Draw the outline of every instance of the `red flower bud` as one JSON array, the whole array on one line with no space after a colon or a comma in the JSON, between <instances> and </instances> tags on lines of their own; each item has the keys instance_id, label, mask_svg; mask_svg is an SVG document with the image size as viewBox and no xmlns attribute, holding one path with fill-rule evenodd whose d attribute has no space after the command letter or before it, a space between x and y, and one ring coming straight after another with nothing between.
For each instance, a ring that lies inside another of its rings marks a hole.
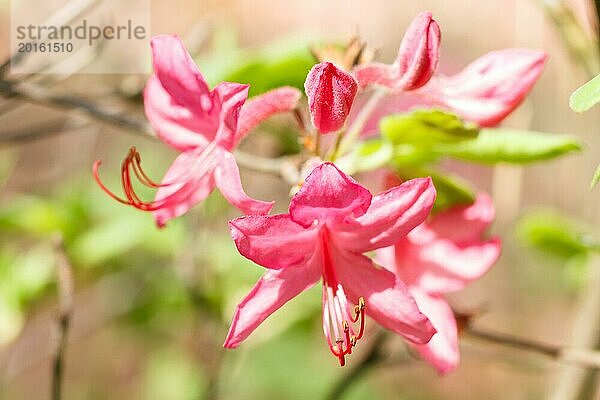
<instances>
[{"instance_id":1,"label":"red flower bud","mask_svg":"<svg viewBox=\"0 0 600 400\"><path fill-rule=\"evenodd\" d=\"M439 50L441 34L440 29L436 21L434 21L430 12L423 12L416 17L407 30L401 43L397 59L395 64L398 69L399 77L399 82L396 84L404 90L414 90L426 84L432 76L436 70L439 62Z\"/></svg>"},{"instance_id":2,"label":"red flower bud","mask_svg":"<svg viewBox=\"0 0 600 400\"><path fill-rule=\"evenodd\" d=\"M375 84L380 85L396 90L408 91L418 89L427 83L436 71L439 61L439 50L441 34L437 22L433 20L431 12L423 12L414 19L404 35L397 58L393 64L372 63L356 68L354 72L357 79L362 87Z\"/></svg>"},{"instance_id":3,"label":"red flower bud","mask_svg":"<svg viewBox=\"0 0 600 400\"><path fill-rule=\"evenodd\" d=\"M324 62L316 65L312 68L307 77L305 83L305 89L309 102L309 108L313 125L322 133L327 133L336 131L342 128L350 112L358 87L356 80L349 74L329 62Z\"/></svg>"}]
</instances>

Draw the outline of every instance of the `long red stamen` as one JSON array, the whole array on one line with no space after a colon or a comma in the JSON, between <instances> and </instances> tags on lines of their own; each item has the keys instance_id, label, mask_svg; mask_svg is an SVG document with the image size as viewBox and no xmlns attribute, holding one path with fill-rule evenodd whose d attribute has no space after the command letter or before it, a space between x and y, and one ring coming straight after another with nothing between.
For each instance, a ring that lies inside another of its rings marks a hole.
<instances>
[{"instance_id":1,"label":"long red stamen","mask_svg":"<svg viewBox=\"0 0 600 400\"><path fill-rule=\"evenodd\" d=\"M360 297L358 300L358 304L355 308L355 318L353 322L356 322L360 317L360 326L358 335L356 336L356 340L360 340L363 337L365 329L365 303L364 298Z\"/></svg>"},{"instance_id":2,"label":"long red stamen","mask_svg":"<svg viewBox=\"0 0 600 400\"><path fill-rule=\"evenodd\" d=\"M131 178L131 170L142 185L153 188L158 188L168 186L164 184L158 184L151 180L143 170L141 166L141 156L135 147L131 147L126 157L123 161L121 167L121 184L125 199L117 195L105 186L100 179L98 171L101 164L100 160L95 161L93 168L93 172L94 178L102 190L115 200L123 204L129 205L144 211L155 211L159 209L164 205L163 201L156 201L148 202L141 200L135 191Z\"/></svg>"},{"instance_id":3,"label":"long red stamen","mask_svg":"<svg viewBox=\"0 0 600 400\"><path fill-rule=\"evenodd\" d=\"M133 161L133 166L134 172L139 180L145 185L152 188L158 188L168 186L168 184L158 184L156 183L146 175L141 166L141 158L140 154L136 151Z\"/></svg>"},{"instance_id":4,"label":"long red stamen","mask_svg":"<svg viewBox=\"0 0 600 400\"><path fill-rule=\"evenodd\" d=\"M347 321L343 321L342 325L344 330L345 336L345 342L347 346L347 354L351 354L352 352L352 347L353 347L351 338L350 333L350 329L349 325Z\"/></svg>"},{"instance_id":5,"label":"long red stamen","mask_svg":"<svg viewBox=\"0 0 600 400\"><path fill-rule=\"evenodd\" d=\"M357 305L351 307L342 286L339 282L333 262L330 245L328 241L328 235L327 228L323 228L321 235L322 265L323 267L323 330L331 352L339 361L341 366L346 365L345 356L351 354L353 348L364 335L365 327L365 302L364 298L360 297ZM358 332L354 325L352 324L359 323Z\"/></svg>"},{"instance_id":6,"label":"long red stamen","mask_svg":"<svg viewBox=\"0 0 600 400\"><path fill-rule=\"evenodd\" d=\"M332 354L339 359L340 366L345 366L345 356L352 354L352 349L363 336L365 331L365 307L366 309L364 298L360 297L358 302L359 304L354 307L355 315L347 319L339 320L340 315L336 312L336 315L332 316L331 313L336 307L331 307L335 301L330 301L328 298L324 306L324 326L325 334L329 344L329 348ZM354 329L350 324L349 320L353 323L359 322L359 327L357 335ZM335 338L335 340L330 339Z\"/></svg>"},{"instance_id":7,"label":"long red stamen","mask_svg":"<svg viewBox=\"0 0 600 400\"><path fill-rule=\"evenodd\" d=\"M339 338L336 341L336 346L338 353L336 354L335 350L333 355L337 355L341 367L345 366L345 355L348 354L343 349L343 339Z\"/></svg>"},{"instance_id":8,"label":"long red stamen","mask_svg":"<svg viewBox=\"0 0 600 400\"><path fill-rule=\"evenodd\" d=\"M98 170L101 165L101 160L96 160L93 165L93 172L94 178L95 180L102 190L112 198L117 201L124 204L130 205L130 202L127 200L125 200L116 195L102 183L101 179L100 181Z\"/></svg>"}]
</instances>

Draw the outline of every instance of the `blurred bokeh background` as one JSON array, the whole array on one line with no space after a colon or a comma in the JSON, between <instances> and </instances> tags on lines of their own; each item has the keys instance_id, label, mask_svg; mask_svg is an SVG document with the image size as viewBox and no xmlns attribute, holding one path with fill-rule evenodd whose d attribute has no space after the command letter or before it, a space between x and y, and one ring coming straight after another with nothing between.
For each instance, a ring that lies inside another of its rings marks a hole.
<instances>
[{"instance_id":1,"label":"blurred bokeh background","mask_svg":"<svg viewBox=\"0 0 600 400\"><path fill-rule=\"evenodd\" d=\"M112 202L93 182L90 168L95 159L103 159L103 175L110 186L117 186L121 159L132 144L140 149L150 175L158 178L176 154L157 141L113 124L102 123L78 111L67 111L0 95L0 399L49 399L57 310L54 235L61 231L75 277L74 313L66 349L64 399L323 399L347 370L339 368L328 352L320 328L321 295L318 288L292 301L237 350L223 350L222 344L235 306L263 270L240 256L229 238L226 221L238 215L217 193L163 230L156 230L150 216ZM504 239L502 260L480 281L450 299L455 307L464 311L483 310L476 323L504 332L558 344L568 342L587 274L585 250L567 244L571 230L595 234L600 217L600 190L589 191L589 182L600 157L600 115L597 109L580 116L568 109L568 95L590 76L568 52L546 8L560 5L558 1L515 0L325 1L228 0L224 1L152 0L152 33L179 33L193 51L202 70L212 83L227 80L252 83L254 94L285 83L300 85L313 62L308 46L320 41L343 41L356 34L377 50L379 60L393 61L406 26L419 11L430 10L442 28L442 71L452 73L488 51L511 47L542 48L550 54L547 66L532 94L503 125L549 132L576 134L586 145L582 153L530 166L447 166L494 196L498 218L491 231ZM462 343L462 365L457 371L443 378L422 361L389 362L374 368L367 376L358 375L344 399L545 399L552 395L562 365L539 356L465 339ZM143 119L140 94L146 75L37 75L2 79L25 79L52 94L84 97L134 118ZM298 145L285 129L287 120L282 117L249 138L242 147L253 153L271 157L294 152ZM243 183L256 198L277 200L276 211L286 210L289 187L276 177L242 169ZM9 58L10 1L0 0L0 61ZM597 19L589 1L574 0L566 2L591 36ZM528 245L545 223L556 239L540 243L537 251ZM400 338L385 348L392 354L404 352ZM358 361L368 345L359 346L348 362ZM522 219L542 208L547 211L536 221ZM376 331L369 325L367 342Z\"/></svg>"}]
</instances>

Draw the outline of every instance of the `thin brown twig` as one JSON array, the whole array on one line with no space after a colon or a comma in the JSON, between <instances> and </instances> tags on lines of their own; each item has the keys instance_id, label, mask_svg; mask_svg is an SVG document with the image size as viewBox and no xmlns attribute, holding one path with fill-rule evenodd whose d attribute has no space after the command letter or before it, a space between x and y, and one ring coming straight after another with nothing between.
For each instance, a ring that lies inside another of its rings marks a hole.
<instances>
[{"instance_id":1,"label":"thin brown twig","mask_svg":"<svg viewBox=\"0 0 600 400\"><path fill-rule=\"evenodd\" d=\"M121 112L104 107L85 99L73 96L57 95L38 86L27 84L22 84L4 80L0 80L0 92L6 97L15 97L33 103L47 106L64 110L79 110L91 117L97 120L124 128L136 133L140 133L149 136L154 136L148 124L143 121L131 118Z\"/></svg>"},{"instance_id":2,"label":"thin brown twig","mask_svg":"<svg viewBox=\"0 0 600 400\"><path fill-rule=\"evenodd\" d=\"M556 346L508 334L500 333L473 327L469 325L464 329L463 333L470 337L490 343L502 345L518 349L537 353L552 358L557 358L560 354L560 348Z\"/></svg>"},{"instance_id":3,"label":"thin brown twig","mask_svg":"<svg viewBox=\"0 0 600 400\"><path fill-rule=\"evenodd\" d=\"M267 158L258 156L238 150L237 149L234 153L237 162L240 166L250 170L281 176L287 183L294 185L298 184L299 178L298 167L296 161L296 157L290 156L275 158Z\"/></svg>"},{"instance_id":4,"label":"thin brown twig","mask_svg":"<svg viewBox=\"0 0 600 400\"><path fill-rule=\"evenodd\" d=\"M600 352L584 348L562 347L508 334L500 333L474 327L468 321L461 331L467 336L487 343L505 346L542 355L559 362L582 366L589 369L600 370ZM342 398L347 391L356 380L358 376L363 376L374 367L381 365L388 365L407 362L407 357L398 357L386 358L383 352L386 335L385 331L379 331L369 351L365 357L353 366L351 370L338 381L329 392L325 399L330 400L337 400Z\"/></svg>"},{"instance_id":5,"label":"thin brown twig","mask_svg":"<svg viewBox=\"0 0 600 400\"><path fill-rule=\"evenodd\" d=\"M88 116L98 121L126 129L130 132L151 138L156 138L150 126L144 121L130 117L118 111L104 107L86 99L73 96L56 95L39 86L27 84L20 84L0 79L0 93L7 97L15 97L32 103L65 110L78 110L83 112ZM235 154L238 164L247 169L277 175L281 177L289 183L297 184L298 176L297 167L292 157L284 157L275 159L262 157L237 150ZM37 137L33 134L28 134L28 140L32 140ZM43 136L41 130L38 135ZM0 135L0 142L4 141ZM14 141L13 137L8 141Z\"/></svg>"},{"instance_id":6,"label":"thin brown twig","mask_svg":"<svg viewBox=\"0 0 600 400\"><path fill-rule=\"evenodd\" d=\"M72 122L58 121L56 122L46 123L31 128L20 130L11 131L0 134L0 146L7 146L21 144L69 132L86 126L86 122Z\"/></svg>"},{"instance_id":7,"label":"thin brown twig","mask_svg":"<svg viewBox=\"0 0 600 400\"><path fill-rule=\"evenodd\" d=\"M71 316L73 312L73 300L74 292L73 273L71 264L67 256L61 236L57 236L54 241L56 252L57 288L59 302L58 313L58 332L56 346L53 359L52 382L52 400L60 400L62 397L62 390L64 363L64 356Z\"/></svg>"},{"instance_id":8,"label":"thin brown twig","mask_svg":"<svg viewBox=\"0 0 600 400\"><path fill-rule=\"evenodd\" d=\"M464 332L467 336L489 343L510 347L517 349L531 352L551 358L558 362L573 364L585 367L589 369L600 369L600 352L593 350L583 348L565 347L544 343L529 339L507 334L495 332L471 326L466 326Z\"/></svg>"}]
</instances>

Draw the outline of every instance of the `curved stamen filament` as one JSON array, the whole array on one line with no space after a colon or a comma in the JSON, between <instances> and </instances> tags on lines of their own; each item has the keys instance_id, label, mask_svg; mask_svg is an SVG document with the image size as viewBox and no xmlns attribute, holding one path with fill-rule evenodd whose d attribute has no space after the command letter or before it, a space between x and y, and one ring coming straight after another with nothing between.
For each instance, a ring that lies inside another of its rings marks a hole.
<instances>
[{"instance_id":1,"label":"curved stamen filament","mask_svg":"<svg viewBox=\"0 0 600 400\"><path fill-rule=\"evenodd\" d=\"M149 187L156 188L167 186L169 185L164 184L158 184L148 177L141 167L141 157L138 151L133 156L133 162L132 164L134 172L139 181L143 184Z\"/></svg>"},{"instance_id":2,"label":"curved stamen filament","mask_svg":"<svg viewBox=\"0 0 600 400\"><path fill-rule=\"evenodd\" d=\"M341 366L345 366L345 356L352 353L352 349L363 336L365 329L365 301L363 297L358 297L358 304L352 307L349 304L344 290L337 277L333 254L328 235L327 227L323 227L320 233L322 257L323 295L323 330L331 352L339 361ZM354 323L359 323L358 334L354 327Z\"/></svg>"},{"instance_id":3,"label":"curved stamen filament","mask_svg":"<svg viewBox=\"0 0 600 400\"><path fill-rule=\"evenodd\" d=\"M216 145L212 143L201 151L191 165L182 174L171 181L159 184L150 178L144 171L141 165L141 156L135 147L131 147L127 155L121 165L121 184L124 197L119 196L105 186L100 179L98 171L101 164L100 160L95 161L93 168L93 172L94 178L102 190L115 200L123 204L132 206L143 211L155 211L163 208L170 199L177 194L181 196L180 190L186 190L184 183L191 179L191 173L194 173L193 177L201 177L210 171L216 166L217 158L215 153ZM154 189L158 189L178 184L181 188L159 200L149 201L143 201L136 192L131 178L132 172L140 183L145 186Z\"/></svg>"},{"instance_id":4,"label":"curved stamen filament","mask_svg":"<svg viewBox=\"0 0 600 400\"><path fill-rule=\"evenodd\" d=\"M154 211L160 208L163 202L143 202L135 192L131 178L131 170L135 175L141 184L148 187L155 188L163 187L168 185L163 185L157 184L146 175L141 166L141 156L135 147L131 147L121 165L121 182L123 191L125 198L118 196L104 185L100 179L98 171L101 164L101 160L97 160L94 164L93 169L94 178L102 190L115 200L123 204L130 205L141 210L148 211Z\"/></svg>"},{"instance_id":5,"label":"curved stamen filament","mask_svg":"<svg viewBox=\"0 0 600 400\"><path fill-rule=\"evenodd\" d=\"M358 305L354 306L354 311L355 315L352 319L352 322L357 322L360 318L360 323L359 332L357 336L356 335L356 340L360 340L363 337L365 329L365 301L363 297L358 298Z\"/></svg>"},{"instance_id":6,"label":"curved stamen filament","mask_svg":"<svg viewBox=\"0 0 600 400\"><path fill-rule=\"evenodd\" d=\"M365 303L364 298L360 297L358 303L353 310L355 315L350 315L350 308L348 305L346 297L340 284L334 292L333 288L325 284L323 287L324 304L323 315L323 326L325 335L328 342L331 353L338 358L341 367L345 365L345 356L351 354L353 348L364 335L365 325ZM350 324L359 323L358 331Z\"/></svg>"}]
</instances>

